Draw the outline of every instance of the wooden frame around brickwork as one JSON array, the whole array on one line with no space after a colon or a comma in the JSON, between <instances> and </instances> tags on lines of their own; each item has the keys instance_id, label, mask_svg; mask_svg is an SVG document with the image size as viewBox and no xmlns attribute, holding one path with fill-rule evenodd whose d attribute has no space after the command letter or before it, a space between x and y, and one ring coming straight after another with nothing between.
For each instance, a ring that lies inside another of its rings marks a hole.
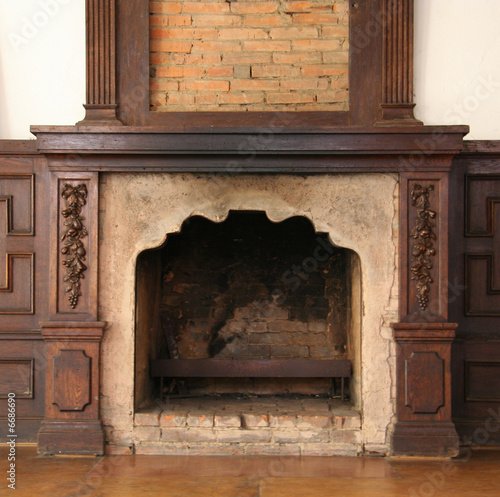
<instances>
[{"instance_id":1,"label":"wooden frame around brickwork","mask_svg":"<svg viewBox=\"0 0 500 497\"><path fill-rule=\"evenodd\" d=\"M312 127L422 125L413 115L413 0L367 0L357 3L349 2L350 45L349 58L350 97L349 111L285 112L149 112L149 0L87 0L87 91L86 116L81 125L167 126L175 129L190 130L211 127L225 127L256 126L302 128Z\"/></svg>"}]
</instances>

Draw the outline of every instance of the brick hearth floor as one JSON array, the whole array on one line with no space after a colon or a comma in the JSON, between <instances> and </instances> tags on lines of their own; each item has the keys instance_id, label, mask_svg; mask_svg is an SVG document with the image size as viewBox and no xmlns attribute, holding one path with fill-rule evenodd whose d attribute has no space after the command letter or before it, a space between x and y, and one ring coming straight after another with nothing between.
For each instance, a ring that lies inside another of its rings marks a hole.
<instances>
[{"instance_id":1,"label":"brick hearth floor","mask_svg":"<svg viewBox=\"0 0 500 497\"><path fill-rule=\"evenodd\" d=\"M356 410L336 399L306 398L247 398L243 399L205 398L172 399L158 406L135 413L135 454L194 455L357 455L361 452L360 435L360 415ZM124 448L109 446L108 453L120 454Z\"/></svg>"}]
</instances>

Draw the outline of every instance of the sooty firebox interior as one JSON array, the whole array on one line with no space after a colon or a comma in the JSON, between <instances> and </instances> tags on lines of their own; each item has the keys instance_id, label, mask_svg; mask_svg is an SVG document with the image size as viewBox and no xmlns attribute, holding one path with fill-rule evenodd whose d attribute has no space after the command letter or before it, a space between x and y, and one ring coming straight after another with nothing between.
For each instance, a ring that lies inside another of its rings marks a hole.
<instances>
[{"instance_id":1,"label":"sooty firebox interior","mask_svg":"<svg viewBox=\"0 0 500 497\"><path fill-rule=\"evenodd\" d=\"M179 233L169 234L161 247L141 252L137 261L136 346L136 407L143 405L159 391L159 383L149 375L149 360L158 358L251 360L292 359L344 359L350 356L350 333L352 314L352 267L357 258L353 251L331 245L326 233L316 232L311 222L305 217L295 216L280 222L272 222L263 211L230 211L226 219L217 223L200 216L187 218ZM180 381L183 391L193 394L297 394L318 395L330 392L332 380L327 378L302 379L284 378L193 378Z\"/></svg>"}]
</instances>

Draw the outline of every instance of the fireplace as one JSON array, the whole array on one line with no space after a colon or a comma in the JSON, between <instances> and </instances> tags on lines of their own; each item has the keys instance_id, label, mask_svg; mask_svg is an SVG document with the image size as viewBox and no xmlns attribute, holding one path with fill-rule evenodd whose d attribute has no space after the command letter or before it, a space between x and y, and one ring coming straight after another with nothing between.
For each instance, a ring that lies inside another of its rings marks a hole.
<instances>
[{"instance_id":1,"label":"fireplace","mask_svg":"<svg viewBox=\"0 0 500 497\"><path fill-rule=\"evenodd\" d=\"M199 66L208 80L196 81L191 94L175 95L175 88L187 89L185 82L154 95L155 88L171 76L169 57L150 66L150 41L170 36L169 28L154 31L161 37L150 37L150 0L87 2L87 98L85 119L75 126L33 126L37 146L21 146L17 155L30 155L32 164L23 163L22 174L32 177L23 191L27 208L51 213L50 223L32 227L46 216L32 216L32 223L7 233L17 244L11 259L35 260L36 266L22 265L26 282L37 280L19 296L23 309L12 309L8 328L32 338L26 330L35 330L38 350L44 353L45 390L38 390L35 405L44 412L37 443L41 453L100 454L106 449L113 452L208 454L328 454L352 453L455 455L459 441L451 417L450 349L457 325L448 322L448 179L453 157L461 150L466 127L423 126L413 115L412 58L413 0L336 2L343 15L328 17L345 34L337 73L328 75L329 64L301 73L316 89L297 91L293 74L279 67L282 76L238 63L235 78ZM348 404L327 397L324 377L311 382L266 380L181 380L192 396L240 396L239 403L173 398L169 380L163 391L148 366L166 352L157 321L163 312L176 327L178 353L213 361L220 354L233 362L251 351L251 360L320 360L319 355L352 362ZM192 253L196 244L187 242L196 227L197 239L208 248L209 230L224 230L234 249L240 243L238 263L244 262L242 272L204 272L222 259ZM269 39L270 44L251 43L257 52L303 49L302 60L308 63L312 47L331 47L332 40ZM289 243L276 256L266 231L285 229L280 236L281 243L300 232L300 243ZM315 242L334 251L336 268L326 268L314 259ZM253 93L256 108L240 93L249 83L270 85L281 92ZM198 40L188 44L158 43L166 49L194 50ZM251 248L269 262L262 267L243 254ZM186 279L179 271L193 264L201 280ZM244 47L238 43L203 43L202 48ZM182 108L172 103L185 95L196 107ZM212 107L218 85L231 91ZM281 283L288 281L302 280L297 295ZM237 233L246 215L252 236ZM234 13L241 8L219 1L217 8ZM274 281L263 278L271 267L281 274ZM221 101L228 97L241 99L236 109ZM304 397L264 401L262 395ZM202 279L208 282L203 293L194 290ZM7 210L17 203L6 193ZM244 291L241 279L248 279L251 292ZM255 310L275 316L262 320ZM300 33L320 33L311 26ZM198 96L200 86L212 93ZM321 36L334 33L326 25ZM298 23L311 17L295 15Z\"/></svg>"},{"instance_id":2,"label":"fireplace","mask_svg":"<svg viewBox=\"0 0 500 497\"><path fill-rule=\"evenodd\" d=\"M101 179L100 248L103 259L99 280L101 315L109 324L103 344L103 416L110 442L119 445L135 445L136 450L172 453L180 443L161 442L160 425L165 406L158 410L158 384L149 377L148 360L166 353L159 320L161 311L167 311L177 324L179 354L184 358L231 358L349 358L352 363L349 404L335 403L341 416L363 421L349 446L350 453L358 453L363 445L388 451L388 432L394 413L394 344L390 323L397 319L396 231L398 182L393 174L320 175L304 177L275 175L207 176L168 174L104 174ZM338 415L328 402L331 380L261 380L192 380L188 386L191 394L243 394L247 396L303 394L320 400L316 410L328 410L327 425ZM215 450L208 444L190 445L191 454ZM329 434L322 453L335 453L335 445ZM272 442L262 442L261 451L273 451ZM337 450L346 453L345 438L338 442ZM125 371L120 365L124 360L136 366ZM154 423L145 439L140 439L149 423ZM195 411L203 411L203 401L199 401ZM223 428L206 428L210 434ZM239 412L237 402L231 408ZM258 415L270 415L267 409ZM119 212L128 212L126 219ZM314 450L320 453L317 441Z\"/></svg>"}]
</instances>

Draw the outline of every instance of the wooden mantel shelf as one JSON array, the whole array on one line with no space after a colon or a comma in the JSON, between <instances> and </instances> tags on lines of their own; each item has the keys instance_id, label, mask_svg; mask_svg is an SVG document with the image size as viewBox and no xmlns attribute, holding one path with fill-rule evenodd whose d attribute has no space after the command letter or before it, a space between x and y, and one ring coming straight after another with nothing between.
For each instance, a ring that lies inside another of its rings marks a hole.
<instances>
[{"instance_id":1,"label":"wooden mantel shelf","mask_svg":"<svg viewBox=\"0 0 500 497\"><path fill-rule=\"evenodd\" d=\"M468 126L427 126L312 128L209 128L184 130L171 127L99 126L32 126L31 131L37 138L37 151L51 156L50 170L199 172L246 173L260 172L293 173L352 172L393 172L413 170L447 171L451 163L450 157L463 150L463 138L468 132ZM66 158L72 153L71 162Z\"/></svg>"},{"instance_id":2,"label":"wooden mantel shelf","mask_svg":"<svg viewBox=\"0 0 500 497\"><path fill-rule=\"evenodd\" d=\"M299 153L303 152L328 153L393 153L430 150L434 150L439 153L456 153L462 149L463 136L468 133L468 126L447 126L395 127L391 128L373 127L311 128L304 129L294 128L206 128L185 130L160 127L111 126L104 127L92 126L31 126L31 132L38 137L38 150L43 153L57 153L74 152L111 154L116 153L228 153L246 151Z\"/></svg>"}]
</instances>

